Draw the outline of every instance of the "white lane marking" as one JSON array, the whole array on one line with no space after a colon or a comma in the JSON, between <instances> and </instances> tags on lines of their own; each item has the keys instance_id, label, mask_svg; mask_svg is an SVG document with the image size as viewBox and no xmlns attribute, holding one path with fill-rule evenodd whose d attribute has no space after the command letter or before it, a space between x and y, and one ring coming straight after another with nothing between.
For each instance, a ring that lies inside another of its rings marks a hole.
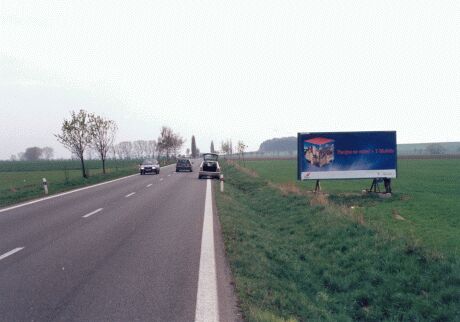
<instances>
[{"instance_id":1,"label":"white lane marking","mask_svg":"<svg viewBox=\"0 0 460 322\"><path fill-rule=\"evenodd\" d=\"M83 216L83 218L86 218L91 216L103 210L103 208L100 208L96 210Z\"/></svg>"},{"instance_id":2,"label":"white lane marking","mask_svg":"<svg viewBox=\"0 0 460 322\"><path fill-rule=\"evenodd\" d=\"M23 249L25 248L23 247L18 247L20 248L16 248L0 256L0 260L2 260L7 257L13 255L13 254L18 252L22 250Z\"/></svg>"},{"instance_id":3,"label":"white lane marking","mask_svg":"<svg viewBox=\"0 0 460 322\"><path fill-rule=\"evenodd\" d=\"M207 180L206 196L205 201L204 217L201 246L199 273L197 296L195 319L196 322L207 321L219 321L219 316L217 292L217 283L215 259L214 244L213 217L211 181Z\"/></svg>"},{"instance_id":4,"label":"white lane marking","mask_svg":"<svg viewBox=\"0 0 460 322\"><path fill-rule=\"evenodd\" d=\"M160 177L160 181L163 181L165 179L161 178Z\"/></svg>"},{"instance_id":5,"label":"white lane marking","mask_svg":"<svg viewBox=\"0 0 460 322\"><path fill-rule=\"evenodd\" d=\"M166 175L169 177L172 175L170 174Z\"/></svg>"},{"instance_id":6,"label":"white lane marking","mask_svg":"<svg viewBox=\"0 0 460 322\"><path fill-rule=\"evenodd\" d=\"M99 186L107 184L126 179L131 177L138 176L140 175L138 174L134 174L132 175L131 175L116 179L96 184L86 187L80 188L73 190L61 193L46 197L31 201L23 203L17 205L2 209L0 209L0 213L15 209L33 204L52 199L56 198L70 194ZM171 167L176 165L172 164L161 168L166 168Z\"/></svg>"},{"instance_id":7,"label":"white lane marking","mask_svg":"<svg viewBox=\"0 0 460 322\"><path fill-rule=\"evenodd\" d=\"M147 188L152 186L152 184L149 184L146 186Z\"/></svg>"},{"instance_id":8,"label":"white lane marking","mask_svg":"<svg viewBox=\"0 0 460 322\"><path fill-rule=\"evenodd\" d=\"M135 194L137 192L133 192L125 196L127 198Z\"/></svg>"}]
</instances>

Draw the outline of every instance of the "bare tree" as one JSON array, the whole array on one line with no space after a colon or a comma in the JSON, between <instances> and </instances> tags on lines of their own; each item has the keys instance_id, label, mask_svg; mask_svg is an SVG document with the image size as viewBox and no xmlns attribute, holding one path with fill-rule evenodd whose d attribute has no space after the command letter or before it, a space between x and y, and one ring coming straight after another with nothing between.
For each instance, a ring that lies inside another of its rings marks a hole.
<instances>
[{"instance_id":1,"label":"bare tree","mask_svg":"<svg viewBox=\"0 0 460 322\"><path fill-rule=\"evenodd\" d=\"M190 148L187 148L186 151L186 156L189 156L190 154Z\"/></svg>"},{"instance_id":2,"label":"bare tree","mask_svg":"<svg viewBox=\"0 0 460 322\"><path fill-rule=\"evenodd\" d=\"M92 144L93 149L98 153L100 157L102 162L103 174L107 173L106 172L105 165L106 158L107 160L107 155L114 141L117 127L115 122L93 114L90 114L89 117L90 123L90 127L91 135L93 139Z\"/></svg>"},{"instance_id":3,"label":"bare tree","mask_svg":"<svg viewBox=\"0 0 460 322\"><path fill-rule=\"evenodd\" d=\"M123 158L126 159L131 159L132 157L132 153L133 147L132 142L128 141L123 141L118 144L118 147Z\"/></svg>"},{"instance_id":4,"label":"bare tree","mask_svg":"<svg viewBox=\"0 0 460 322\"><path fill-rule=\"evenodd\" d=\"M150 151L149 142L144 140L138 140L133 142L133 148L134 154L136 158L141 159L146 157L150 157Z\"/></svg>"},{"instance_id":5,"label":"bare tree","mask_svg":"<svg viewBox=\"0 0 460 322\"><path fill-rule=\"evenodd\" d=\"M171 128L163 126L159 137L157 141L157 147L160 152L165 152L168 161L172 152L176 153L182 146L185 141L180 135L173 132Z\"/></svg>"},{"instance_id":6,"label":"bare tree","mask_svg":"<svg viewBox=\"0 0 460 322\"><path fill-rule=\"evenodd\" d=\"M123 156L123 152L121 148L120 143L119 142L118 144L114 145L113 150L113 152L116 156L116 158L121 159L123 159L124 155Z\"/></svg>"},{"instance_id":7,"label":"bare tree","mask_svg":"<svg viewBox=\"0 0 460 322\"><path fill-rule=\"evenodd\" d=\"M173 142L173 151L176 156L179 154L180 150L185 142L185 141L179 134L175 133L174 135Z\"/></svg>"},{"instance_id":8,"label":"bare tree","mask_svg":"<svg viewBox=\"0 0 460 322\"><path fill-rule=\"evenodd\" d=\"M10 156L10 161L17 161L18 160L16 154L15 156L14 154Z\"/></svg>"},{"instance_id":9,"label":"bare tree","mask_svg":"<svg viewBox=\"0 0 460 322\"><path fill-rule=\"evenodd\" d=\"M149 155L153 158L151 159L155 158L155 152L157 149L157 141L153 140L150 140L149 143Z\"/></svg>"},{"instance_id":10,"label":"bare tree","mask_svg":"<svg viewBox=\"0 0 460 322\"><path fill-rule=\"evenodd\" d=\"M64 119L60 134L55 134L55 136L59 142L80 159L82 171L82 177L87 178L84 161L84 153L87 148L91 145L92 140L91 129L90 130L91 125L89 121L89 117L88 113L84 110L80 110L78 114L72 111L70 120Z\"/></svg>"},{"instance_id":11,"label":"bare tree","mask_svg":"<svg viewBox=\"0 0 460 322\"><path fill-rule=\"evenodd\" d=\"M43 150L42 151L43 157L44 159L49 160L53 158L54 154L54 149L50 147L45 147L41 149Z\"/></svg>"},{"instance_id":12,"label":"bare tree","mask_svg":"<svg viewBox=\"0 0 460 322\"><path fill-rule=\"evenodd\" d=\"M242 159L245 164L244 156L244 153L247 146L245 145L243 141L239 140L237 143L237 149L240 161Z\"/></svg>"},{"instance_id":13,"label":"bare tree","mask_svg":"<svg viewBox=\"0 0 460 322\"><path fill-rule=\"evenodd\" d=\"M233 154L233 150L232 141L231 139L227 139L226 141L222 141L221 146L221 151L226 154Z\"/></svg>"}]
</instances>

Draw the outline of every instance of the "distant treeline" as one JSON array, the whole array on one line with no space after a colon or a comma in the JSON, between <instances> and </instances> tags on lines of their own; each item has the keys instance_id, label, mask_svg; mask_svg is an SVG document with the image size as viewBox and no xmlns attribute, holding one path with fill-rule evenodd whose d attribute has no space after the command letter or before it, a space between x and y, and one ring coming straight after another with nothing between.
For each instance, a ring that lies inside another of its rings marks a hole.
<instances>
[{"instance_id":1,"label":"distant treeline","mask_svg":"<svg viewBox=\"0 0 460 322\"><path fill-rule=\"evenodd\" d=\"M460 154L460 142L442 142L438 143L430 143L408 144L397 144L398 155L432 155L455 154ZM297 137L285 137L283 138L275 138L262 142L257 153L266 154L271 154L294 155L297 153Z\"/></svg>"}]
</instances>

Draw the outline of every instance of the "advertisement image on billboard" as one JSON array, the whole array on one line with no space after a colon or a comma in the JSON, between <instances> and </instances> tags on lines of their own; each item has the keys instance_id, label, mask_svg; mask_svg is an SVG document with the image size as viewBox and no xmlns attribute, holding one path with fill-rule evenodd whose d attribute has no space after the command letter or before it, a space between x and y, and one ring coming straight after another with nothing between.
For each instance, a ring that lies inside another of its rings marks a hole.
<instances>
[{"instance_id":1,"label":"advertisement image on billboard","mask_svg":"<svg viewBox=\"0 0 460 322\"><path fill-rule=\"evenodd\" d=\"M298 133L298 180L339 179L382 178L396 178L397 172L396 131L373 131L371 132L332 132Z\"/></svg>"}]
</instances>

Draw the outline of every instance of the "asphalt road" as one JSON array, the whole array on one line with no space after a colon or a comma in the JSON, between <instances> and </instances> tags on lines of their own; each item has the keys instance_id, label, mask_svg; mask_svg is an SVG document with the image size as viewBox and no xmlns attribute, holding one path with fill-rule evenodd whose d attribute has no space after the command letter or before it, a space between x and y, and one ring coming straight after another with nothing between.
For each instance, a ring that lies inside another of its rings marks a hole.
<instances>
[{"instance_id":1,"label":"asphalt road","mask_svg":"<svg viewBox=\"0 0 460 322\"><path fill-rule=\"evenodd\" d=\"M197 296L201 254L207 180L197 180L197 161L194 173L175 173L173 166L162 168L159 175L138 175L10 210L0 212L0 321L195 321L197 306L204 307L204 312L209 311L205 305L215 305L220 322L238 320L229 271L225 261L215 208L211 224L215 242L214 248L217 286L217 304L209 303L202 304Z\"/></svg>"}]
</instances>

